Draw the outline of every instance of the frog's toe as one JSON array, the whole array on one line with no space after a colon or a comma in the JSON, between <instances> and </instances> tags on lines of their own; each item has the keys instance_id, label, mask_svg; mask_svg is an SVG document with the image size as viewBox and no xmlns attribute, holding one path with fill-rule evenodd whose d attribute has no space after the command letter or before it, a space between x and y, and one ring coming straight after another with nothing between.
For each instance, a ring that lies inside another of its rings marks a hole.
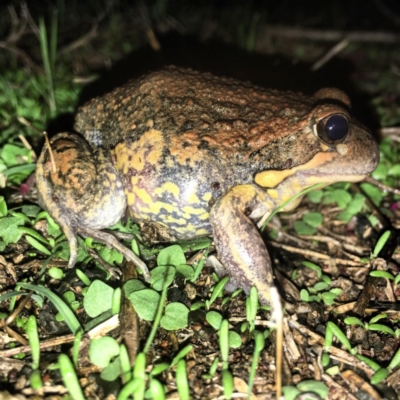
<instances>
[{"instance_id":1,"label":"frog's toe","mask_svg":"<svg viewBox=\"0 0 400 400\"><path fill-rule=\"evenodd\" d=\"M145 263L129 249L121 243L110 233L83 227L80 227L78 232L84 236L88 236L98 240L115 249L121 253L126 259L133 262L141 271L145 280L148 281L150 280L150 274L147 267Z\"/></svg>"}]
</instances>

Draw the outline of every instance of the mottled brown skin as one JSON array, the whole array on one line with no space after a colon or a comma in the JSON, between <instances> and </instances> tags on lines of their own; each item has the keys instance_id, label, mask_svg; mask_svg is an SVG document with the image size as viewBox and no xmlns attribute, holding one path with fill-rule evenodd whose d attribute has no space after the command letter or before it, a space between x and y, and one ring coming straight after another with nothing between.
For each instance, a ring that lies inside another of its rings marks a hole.
<instances>
[{"instance_id":1,"label":"mottled brown skin","mask_svg":"<svg viewBox=\"0 0 400 400\"><path fill-rule=\"evenodd\" d=\"M57 173L51 173L48 151L44 149L38 163L37 180L41 203L60 224L70 241L72 247L70 265L74 263L77 233L91 236L118 221L127 207L132 217L140 223L151 222L168 231L168 236L180 239L208 235L214 237L219 256L234 283L248 291L252 285L256 286L262 303L268 303L270 286L273 280L268 253L253 223L300 191L317 183L328 184L339 181L358 181L376 168L379 155L377 146L371 134L348 113L349 101L344 93L336 89L322 89L313 96L268 90L235 80L192 71L171 67L146 75L86 104L77 113L75 128L86 140L72 134L59 134L51 140L56 157ZM337 139L326 136L326 130L332 126L334 115L349 129ZM286 210L294 207L298 202L293 202Z\"/></svg>"}]
</instances>

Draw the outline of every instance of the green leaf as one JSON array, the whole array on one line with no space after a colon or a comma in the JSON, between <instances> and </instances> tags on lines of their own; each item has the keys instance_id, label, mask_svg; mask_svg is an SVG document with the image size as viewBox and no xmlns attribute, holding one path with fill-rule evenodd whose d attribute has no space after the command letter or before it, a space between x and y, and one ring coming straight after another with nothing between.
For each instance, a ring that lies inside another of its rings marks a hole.
<instances>
[{"instance_id":1,"label":"green leaf","mask_svg":"<svg viewBox=\"0 0 400 400\"><path fill-rule=\"evenodd\" d=\"M379 206L382 200L384 195L380 189L373 185L368 183L364 183L360 184L360 186L363 191L373 203L375 206Z\"/></svg>"},{"instance_id":2,"label":"green leaf","mask_svg":"<svg viewBox=\"0 0 400 400\"><path fill-rule=\"evenodd\" d=\"M40 354L40 344L36 318L33 314L28 319L25 328L28 338L31 349L32 359L32 368L36 370L39 366Z\"/></svg>"},{"instance_id":3,"label":"green leaf","mask_svg":"<svg viewBox=\"0 0 400 400\"><path fill-rule=\"evenodd\" d=\"M327 330L329 329L333 334L333 335L337 337L337 338L346 348L346 349L350 351L351 350L351 346L349 341L348 339L345 335L340 329L339 327L332 322L328 320L327 325Z\"/></svg>"},{"instance_id":4,"label":"green leaf","mask_svg":"<svg viewBox=\"0 0 400 400\"><path fill-rule=\"evenodd\" d=\"M155 290L160 291L163 289L164 285L169 286L173 281L175 277L176 271L176 270L173 266L169 266L168 265L164 266L159 266L155 268L151 271L150 278L150 282L152 286Z\"/></svg>"},{"instance_id":5,"label":"green leaf","mask_svg":"<svg viewBox=\"0 0 400 400\"><path fill-rule=\"evenodd\" d=\"M351 200L351 196L346 190L342 189L335 189L333 193L334 197L334 198L336 202L340 208L344 209Z\"/></svg>"},{"instance_id":6,"label":"green leaf","mask_svg":"<svg viewBox=\"0 0 400 400\"><path fill-rule=\"evenodd\" d=\"M344 319L345 324L350 325L359 325L363 327L365 326L363 322L358 318L354 317L348 317Z\"/></svg>"},{"instance_id":7,"label":"green leaf","mask_svg":"<svg viewBox=\"0 0 400 400\"><path fill-rule=\"evenodd\" d=\"M58 364L60 369L60 373L62 378L65 385L68 390L70 396L75 400L86 400L83 394L76 374L72 363L69 358L66 354L61 354L58 359Z\"/></svg>"},{"instance_id":8,"label":"green leaf","mask_svg":"<svg viewBox=\"0 0 400 400\"><path fill-rule=\"evenodd\" d=\"M157 309L158 304L160 299L160 294L154 290L150 289L142 289L144 290L133 291L128 297L140 318L149 321L153 321L155 317Z\"/></svg>"},{"instance_id":9,"label":"green leaf","mask_svg":"<svg viewBox=\"0 0 400 400\"><path fill-rule=\"evenodd\" d=\"M239 348L242 344L241 336L236 332L231 330L229 332L229 347L234 348Z\"/></svg>"},{"instance_id":10,"label":"green leaf","mask_svg":"<svg viewBox=\"0 0 400 400\"><path fill-rule=\"evenodd\" d=\"M395 336L395 334L394 330L387 326L382 324L371 324L368 326L368 330L373 331L379 331Z\"/></svg>"},{"instance_id":11,"label":"green leaf","mask_svg":"<svg viewBox=\"0 0 400 400\"><path fill-rule=\"evenodd\" d=\"M26 235L25 239L32 247L46 255L50 256L51 254L51 252L44 246L38 241L34 238L32 236Z\"/></svg>"},{"instance_id":12,"label":"green leaf","mask_svg":"<svg viewBox=\"0 0 400 400\"><path fill-rule=\"evenodd\" d=\"M319 278L321 278L322 274L321 267L317 265L316 264L309 261L302 261L302 265L313 270L317 272L318 279Z\"/></svg>"},{"instance_id":13,"label":"green leaf","mask_svg":"<svg viewBox=\"0 0 400 400\"><path fill-rule=\"evenodd\" d=\"M125 295L128 297L132 292L144 289L146 287L142 281L135 279L131 279L126 282L123 287Z\"/></svg>"},{"instance_id":14,"label":"green leaf","mask_svg":"<svg viewBox=\"0 0 400 400\"><path fill-rule=\"evenodd\" d=\"M36 218L36 217L41 210L41 208L37 206L33 205L24 205L22 208L22 213L28 216L29 217Z\"/></svg>"},{"instance_id":15,"label":"green leaf","mask_svg":"<svg viewBox=\"0 0 400 400\"><path fill-rule=\"evenodd\" d=\"M321 190L316 190L307 194L308 199L313 203L318 204L320 203L323 195L323 191Z\"/></svg>"},{"instance_id":16,"label":"green leaf","mask_svg":"<svg viewBox=\"0 0 400 400\"><path fill-rule=\"evenodd\" d=\"M339 219L347 223L351 218L361 211L365 203L365 198L362 194L356 193L353 198L349 203L345 210L339 214L338 219Z\"/></svg>"},{"instance_id":17,"label":"green leaf","mask_svg":"<svg viewBox=\"0 0 400 400\"><path fill-rule=\"evenodd\" d=\"M384 368L381 368L372 376L370 381L372 385L375 385L381 383L387 377L389 373L388 369Z\"/></svg>"},{"instance_id":18,"label":"green leaf","mask_svg":"<svg viewBox=\"0 0 400 400\"><path fill-rule=\"evenodd\" d=\"M182 249L179 245L172 245L160 251L160 252L157 258L157 265L160 266L169 266L171 265L176 266L184 264L186 264L186 259L184 253Z\"/></svg>"},{"instance_id":19,"label":"green leaf","mask_svg":"<svg viewBox=\"0 0 400 400\"><path fill-rule=\"evenodd\" d=\"M121 253L120 253L116 250L107 246L103 246L103 247L99 253L100 256L108 263L112 265L113 263L121 264L123 260L123 257Z\"/></svg>"},{"instance_id":20,"label":"green leaf","mask_svg":"<svg viewBox=\"0 0 400 400\"><path fill-rule=\"evenodd\" d=\"M316 229L314 228L302 221L295 221L294 225L293 226L295 230L298 235L312 235L316 233Z\"/></svg>"},{"instance_id":21,"label":"green leaf","mask_svg":"<svg viewBox=\"0 0 400 400\"><path fill-rule=\"evenodd\" d=\"M165 309L165 313L161 319L160 326L167 330L175 330L185 328L188 324L188 319L189 309L184 305L180 303L169 303Z\"/></svg>"},{"instance_id":22,"label":"green leaf","mask_svg":"<svg viewBox=\"0 0 400 400\"><path fill-rule=\"evenodd\" d=\"M8 213L7 204L3 196L0 196L0 217L5 217L7 214Z\"/></svg>"},{"instance_id":23,"label":"green leaf","mask_svg":"<svg viewBox=\"0 0 400 400\"><path fill-rule=\"evenodd\" d=\"M389 168L388 175L398 177L400 177L400 164L395 164L397 165L393 165L390 169Z\"/></svg>"},{"instance_id":24,"label":"green leaf","mask_svg":"<svg viewBox=\"0 0 400 400\"><path fill-rule=\"evenodd\" d=\"M119 355L119 346L118 342L114 339L110 337L105 336L98 339L91 340L90 345L89 353L90 359L92 363L101 368L105 368L110 362L113 358Z\"/></svg>"},{"instance_id":25,"label":"green leaf","mask_svg":"<svg viewBox=\"0 0 400 400\"><path fill-rule=\"evenodd\" d=\"M0 235L3 239L6 244L14 243L18 242L22 235L22 232L17 227L25 222L21 218L17 217L6 217L1 219L0 220Z\"/></svg>"},{"instance_id":26,"label":"green leaf","mask_svg":"<svg viewBox=\"0 0 400 400\"><path fill-rule=\"evenodd\" d=\"M111 309L112 305L113 293L114 292L113 288L103 282L99 280L95 280L89 287L86 294L84 298L83 304L86 312L91 318L95 318L104 312Z\"/></svg>"},{"instance_id":27,"label":"green leaf","mask_svg":"<svg viewBox=\"0 0 400 400\"><path fill-rule=\"evenodd\" d=\"M50 277L54 279L60 280L62 279L64 275L63 270L57 267L52 267L48 269L47 273Z\"/></svg>"},{"instance_id":28,"label":"green leaf","mask_svg":"<svg viewBox=\"0 0 400 400\"><path fill-rule=\"evenodd\" d=\"M215 329L217 330L220 328L223 318L221 314L215 311L209 311L206 315L206 319L209 324Z\"/></svg>"},{"instance_id":29,"label":"green leaf","mask_svg":"<svg viewBox=\"0 0 400 400\"><path fill-rule=\"evenodd\" d=\"M329 389L327 385L320 381L312 380L307 380L297 383L297 387L300 391L305 392L312 392L318 394L321 399L325 399L329 393Z\"/></svg>"},{"instance_id":30,"label":"green leaf","mask_svg":"<svg viewBox=\"0 0 400 400\"><path fill-rule=\"evenodd\" d=\"M215 286L212 291L212 293L210 299L210 304L212 304L219 295L223 293L222 292L225 286L228 282L229 281L229 277L225 277L219 281Z\"/></svg>"},{"instance_id":31,"label":"green leaf","mask_svg":"<svg viewBox=\"0 0 400 400\"><path fill-rule=\"evenodd\" d=\"M177 389L179 394L179 398L182 400L188 400L190 399L190 395L189 384L187 375L186 370L186 364L185 360L180 360L177 365L176 370L176 381Z\"/></svg>"},{"instance_id":32,"label":"green leaf","mask_svg":"<svg viewBox=\"0 0 400 400\"><path fill-rule=\"evenodd\" d=\"M300 292L300 297L302 301L307 302L309 301L309 294L307 290L306 289L302 289Z\"/></svg>"},{"instance_id":33,"label":"green leaf","mask_svg":"<svg viewBox=\"0 0 400 400\"><path fill-rule=\"evenodd\" d=\"M385 245L391 234L390 230L386 231L382 234L377 243L371 256L371 258L375 258L379 256L380 253Z\"/></svg>"},{"instance_id":34,"label":"green leaf","mask_svg":"<svg viewBox=\"0 0 400 400\"><path fill-rule=\"evenodd\" d=\"M0 156L8 167L16 165L25 164L31 162L31 153L29 149L22 147L16 146L12 144L5 144L0 152Z\"/></svg>"},{"instance_id":35,"label":"green leaf","mask_svg":"<svg viewBox=\"0 0 400 400\"><path fill-rule=\"evenodd\" d=\"M382 313L377 315L372 318L371 317L370 324L371 324L375 323L381 319L383 319L387 318L387 313Z\"/></svg>"},{"instance_id":36,"label":"green leaf","mask_svg":"<svg viewBox=\"0 0 400 400\"><path fill-rule=\"evenodd\" d=\"M101 371L100 376L102 380L109 382L113 382L117 380L121 374L121 366L120 357L118 357L113 360Z\"/></svg>"},{"instance_id":37,"label":"green leaf","mask_svg":"<svg viewBox=\"0 0 400 400\"><path fill-rule=\"evenodd\" d=\"M192 266L185 264L180 265L176 266L176 272L181 275L186 279L190 280L194 275L194 270Z\"/></svg>"},{"instance_id":38,"label":"green leaf","mask_svg":"<svg viewBox=\"0 0 400 400\"><path fill-rule=\"evenodd\" d=\"M332 305L337 297L338 296L334 293L329 292L325 292L321 294L322 299L326 305Z\"/></svg>"},{"instance_id":39,"label":"green leaf","mask_svg":"<svg viewBox=\"0 0 400 400\"><path fill-rule=\"evenodd\" d=\"M388 174L388 170L387 166L383 163L379 163L377 167L373 173L371 174L374 179L381 181L381 180L385 180Z\"/></svg>"},{"instance_id":40,"label":"green leaf","mask_svg":"<svg viewBox=\"0 0 400 400\"><path fill-rule=\"evenodd\" d=\"M300 393L301 393L296 387L292 386L284 386L283 385L282 390L284 397L285 400L295 400Z\"/></svg>"},{"instance_id":41,"label":"green leaf","mask_svg":"<svg viewBox=\"0 0 400 400\"><path fill-rule=\"evenodd\" d=\"M302 218L304 222L312 227L316 228L322 224L323 220L322 214L318 212L310 212L306 214Z\"/></svg>"},{"instance_id":42,"label":"green leaf","mask_svg":"<svg viewBox=\"0 0 400 400\"><path fill-rule=\"evenodd\" d=\"M328 284L324 282L317 282L314 286L313 288L318 292L318 291L322 291L326 289L328 286Z\"/></svg>"},{"instance_id":43,"label":"green leaf","mask_svg":"<svg viewBox=\"0 0 400 400\"><path fill-rule=\"evenodd\" d=\"M394 280L395 279L393 275L390 272L386 271L379 270L375 270L370 272L370 276L380 278L385 278L390 280Z\"/></svg>"},{"instance_id":44,"label":"green leaf","mask_svg":"<svg viewBox=\"0 0 400 400\"><path fill-rule=\"evenodd\" d=\"M171 362L170 366L172 367L176 365L181 359L184 359L189 352L193 349L193 345L192 344L188 344L190 345L186 345L183 349L182 348L179 352L173 359Z\"/></svg>"}]
</instances>

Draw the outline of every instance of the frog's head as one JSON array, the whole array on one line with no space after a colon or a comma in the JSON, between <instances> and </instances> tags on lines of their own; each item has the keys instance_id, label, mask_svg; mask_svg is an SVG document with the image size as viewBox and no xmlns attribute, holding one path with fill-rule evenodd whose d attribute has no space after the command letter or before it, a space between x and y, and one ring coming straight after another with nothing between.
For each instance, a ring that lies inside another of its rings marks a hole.
<instances>
[{"instance_id":1,"label":"frog's head","mask_svg":"<svg viewBox=\"0 0 400 400\"><path fill-rule=\"evenodd\" d=\"M283 146L287 146L285 139L292 138L291 153L295 155L283 169L270 170L262 171L255 176L255 182L259 185L266 188L271 197L275 199L278 205L305 189L319 183L326 185L337 182L354 182L361 181L367 175L376 169L379 159L379 151L378 146L370 131L349 114L350 102L345 93L337 89L330 88L318 91L313 98L313 108L301 120L296 126L295 130L289 133L284 137ZM285 210L293 209L300 200L288 204Z\"/></svg>"}]
</instances>

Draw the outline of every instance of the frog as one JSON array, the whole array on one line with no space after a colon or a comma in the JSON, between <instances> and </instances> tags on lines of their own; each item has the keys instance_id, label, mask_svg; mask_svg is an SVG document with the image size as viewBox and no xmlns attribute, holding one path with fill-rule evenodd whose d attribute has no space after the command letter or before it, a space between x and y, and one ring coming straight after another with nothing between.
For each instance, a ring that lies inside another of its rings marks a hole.
<instances>
[{"instance_id":1,"label":"frog","mask_svg":"<svg viewBox=\"0 0 400 400\"><path fill-rule=\"evenodd\" d=\"M255 285L261 304L270 304L274 278L270 256L257 224L276 210L289 212L299 204L304 190L318 184L322 187L337 182L359 182L376 168L379 160L378 145L371 132L350 114L350 99L341 89L324 88L311 95L295 92L263 88L250 83L184 68L170 66L146 74L84 104L76 113L74 132L57 133L43 149L37 163L36 178L39 202L60 226L68 240L70 249L69 268L74 267L77 257L77 235L95 238L118 250L141 269L145 280L149 280L149 272L145 263L105 229L120 221L125 214L141 225L152 224L177 241L209 236L213 238L218 257L233 287L240 287L247 293Z\"/></svg>"}]
</instances>

